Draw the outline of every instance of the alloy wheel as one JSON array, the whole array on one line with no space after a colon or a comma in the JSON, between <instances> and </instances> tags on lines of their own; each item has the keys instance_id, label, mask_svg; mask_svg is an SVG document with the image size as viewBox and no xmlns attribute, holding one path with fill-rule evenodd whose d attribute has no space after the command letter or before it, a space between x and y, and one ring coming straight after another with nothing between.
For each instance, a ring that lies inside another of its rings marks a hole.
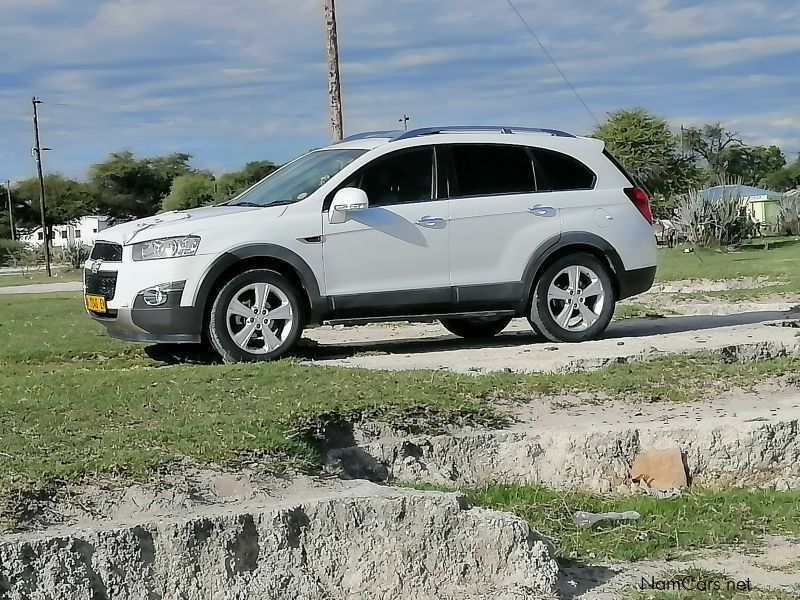
<instances>
[{"instance_id":1,"label":"alloy wheel","mask_svg":"<svg viewBox=\"0 0 800 600\"><path fill-rule=\"evenodd\" d=\"M547 306L553 320L562 328L568 331L581 331L589 328L599 319L605 303L606 295L602 282L595 271L585 266L579 265L571 265L560 270L552 279L547 291Z\"/></svg>"},{"instance_id":2,"label":"alloy wheel","mask_svg":"<svg viewBox=\"0 0 800 600\"><path fill-rule=\"evenodd\" d=\"M240 349L253 354L264 354L275 350L281 346L291 334L294 324L295 312L286 293L275 285L257 282L245 285L236 292L228 304L226 312L226 324L232 340Z\"/></svg>"}]
</instances>

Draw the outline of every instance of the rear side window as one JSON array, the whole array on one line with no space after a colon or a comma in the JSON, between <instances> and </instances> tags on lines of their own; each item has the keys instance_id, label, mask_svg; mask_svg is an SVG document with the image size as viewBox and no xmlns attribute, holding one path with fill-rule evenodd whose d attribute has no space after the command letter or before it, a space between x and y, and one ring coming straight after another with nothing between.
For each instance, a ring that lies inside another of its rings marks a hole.
<instances>
[{"instance_id":1,"label":"rear side window","mask_svg":"<svg viewBox=\"0 0 800 600\"><path fill-rule=\"evenodd\" d=\"M472 196L532 192L536 189L532 162L526 148L520 146L502 145L450 145L454 165L456 194L460 196Z\"/></svg>"},{"instance_id":2,"label":"rear side window","mask_svg":"<svg viewBox=\"0 0 800 600\"><path fill-rule=\"evenodd\" d=\"M539 191L587 190L594 187L596 176L587 166L570 156L555 151L539 148L531 148L536 166L536 172Z\"/></svg>"}]
</instances>

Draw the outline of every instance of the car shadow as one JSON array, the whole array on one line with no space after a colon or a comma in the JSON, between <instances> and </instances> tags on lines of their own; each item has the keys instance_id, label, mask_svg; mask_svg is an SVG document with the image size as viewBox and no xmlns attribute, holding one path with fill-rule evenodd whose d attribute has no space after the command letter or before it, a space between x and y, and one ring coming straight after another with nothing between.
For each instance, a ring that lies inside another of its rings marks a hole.
<instances>
[{"instance_id":1,"label":"car shadow","mask_svg":"<svg viewBox=\"0 0 800 600\"><path fill-rule=\"evenodd\" d=\"M449 334L420 338L377 340L348 343L324 344L304 338L293 353L298 357L309 360L328 360L346 358L365 353L384 354L411 354L452 350L505 348L539 344L546 348L556 349L555 345L533 331L514 331L483 339L465 339ZM729 315L706 315L648 318L632 318L612 322L605 334L600 339L638 338L690 332L697 332L740 325L750 325L782 320L788 317L800 318L800 312L764 311L754 311Z\"/></svg>"}]
</instances>

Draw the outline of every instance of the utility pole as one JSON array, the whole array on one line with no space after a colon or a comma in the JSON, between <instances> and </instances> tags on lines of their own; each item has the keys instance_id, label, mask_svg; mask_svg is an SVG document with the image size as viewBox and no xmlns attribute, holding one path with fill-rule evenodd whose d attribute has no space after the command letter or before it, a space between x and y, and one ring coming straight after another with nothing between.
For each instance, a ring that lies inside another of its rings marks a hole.
<instances>
[{"instance_id":1,"label":"utility pole","mask_svg":"<svg viewBox=\"0 0 800 600\"><path fill-rule=\"evenodd\" d=\"M46 211L45 190L42 166L41 155L42 149L40 144L40 140L38 120L38 106L42 101L34 96L32 99L35 140L36 145L34 149L40 186L40 201L41 223L42 228L45 254L46 270L48 277L52 277L51 267L50 244L46 222Z\"/></svg>"},{"instance_id":2,"label":"utility pole","mask_svg":"<svg viewBox=\"0 0 800 600\"><path fill-rule=\"evenodd\" d=\"M14 226L11 193L10 188L11 182L7 179L6 184L7 197L8 205L9 221L11 236L11 240L14 241L15 239Z\"/></svg>"},{"instance_id":3,"label":"utility pole","mask_svg":"<svg viewBox=\"0 0 800 600\"><path fill-rule=\"evenodd\" d=\"M407 125L410 118L409 116L404 114L402 118L397 121L403 123L403 125L404 131L408 131L407 130L408 125Z\"/></svg>"},{"instance_id":4,"label":"utility pole","mask_svg":"<svg viewBox=\"0 0 800 600\"><path fill-rule=\"evenodd\" d=\"M332 136L334 141L340 141L343 137L343 123L340 78L337 31L335 7L335 0L323 0L326 26L328 75L330 104L330 123Z\"/></svg>"}]
</instances>

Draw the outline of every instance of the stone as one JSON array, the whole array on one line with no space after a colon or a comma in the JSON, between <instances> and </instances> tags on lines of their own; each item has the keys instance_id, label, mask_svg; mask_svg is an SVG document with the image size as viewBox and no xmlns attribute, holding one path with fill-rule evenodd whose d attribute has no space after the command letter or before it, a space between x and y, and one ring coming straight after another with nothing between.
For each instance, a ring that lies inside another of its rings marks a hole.
<instances>
[{"instance_id":1,"label":"stone","mask_svg":"<svg viewBox=\"0 0 800 600\"><path fill-rule=\"evenodd\" d=\"M684 488L688 487L687 475L680 447L652 450L639 454L633 461L630 474L633 480L643 480L652 488L659 490L670 490L676 488Z\"/></svg>"},{"instance_id":2,"label":"stone","mask_svg":"<svg viewBox=\"0 0 800 600\"><path fill-rule=\"evenodd\" d=\"M743 472L758 474L762 479L775 478L774 473L780 471L784 480L800 473L800 424L795 416L767 421L705 419L700 422L677 424L659 421L620 425L594 425L591 429L530 427L498 430L472 430L446 435L389 437L371 441L360 446L330 450L328 460L355 476L362 477L377 464L383 466L393 481L468 486L523 483L549 486L556 489L598 491L594 485L600 478L611 482L629 480L633 460L646 449L679 446L683 452L691 481L699 485L741 484ZM633 493L647 493L647 487L633 486ZM413 461L406 462L411 447L416 448Z\"/></svg>"},{"instance_id":3,"label":"stone","mask_svg":"<svg viewBox=\"0 0 800 600\"><path fill-rule=\"evenodd\" d=\"M196 600L232 600L246 598L268 598L274 600L357 598L367 600L388 600L396 598L474 600L489 598L516 600L549 597L556 592L558 568L545 541L520 518L501 512L471 507L461 495L370 486L356 493L327 495L302 501L213 505L166 517L104 521L0 536L0 595L4 600L97 599L130 600L153 598Z\"/></svg>"}]
</instances>

